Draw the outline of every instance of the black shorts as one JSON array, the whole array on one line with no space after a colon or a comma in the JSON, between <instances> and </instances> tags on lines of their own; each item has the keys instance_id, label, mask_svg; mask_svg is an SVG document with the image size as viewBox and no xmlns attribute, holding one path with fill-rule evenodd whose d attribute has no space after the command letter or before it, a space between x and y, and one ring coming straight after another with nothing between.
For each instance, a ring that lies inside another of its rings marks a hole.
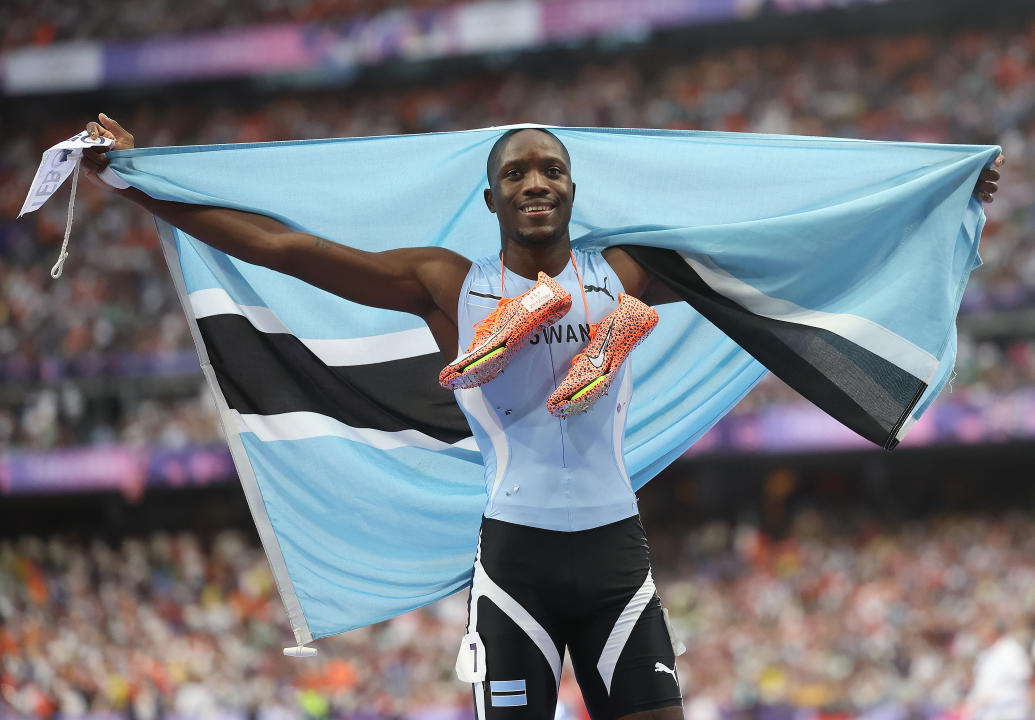
<instances>
[{"instance_id":1,"label":"black shorts","mask_svg":"<svg viewBox=\"0 0 1035 720\"><path fill-rule=\"evenodd\" d=\"M530 718L553 720L564 650L569 650L575 674L592 720L613 720L634 712L682 704L670 633L652 577L649 550L640 518L634 516L608 525L580 532L559 532L483 519L471 593L468 633L478 632L485 650L485 681L474 685L477 720Z\"/></svg>"}]
</instances>

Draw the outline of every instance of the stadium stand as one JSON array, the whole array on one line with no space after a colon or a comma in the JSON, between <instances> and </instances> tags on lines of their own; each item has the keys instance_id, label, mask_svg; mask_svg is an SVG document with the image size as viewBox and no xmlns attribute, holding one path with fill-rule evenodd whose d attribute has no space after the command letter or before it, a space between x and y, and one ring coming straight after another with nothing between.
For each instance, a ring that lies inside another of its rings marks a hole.
<instances>
[{"instance_id":1,"label":"stadium stand","mask_svg":"<svg viewBox=\"0 0 1035 720\"><path fill-rule=\"evenodd\" d=\"M959 410L955 439L1008 441L1035 437L1035 54L1035 11L1008 24L984 28L960 23L917 31L718 43L700 51L675 32L655 44L629 37L558 60L505 56L428 73L412 68L372 75L353 84L300 89L305 83L239 81L19 99L0 118L0 478L0 720L75 718L472 720L470 688L455 681L451 665L466 613L464 593L396 620L323 641L319 659L299 663L279 654L290 632L260 547L244 519L208 514L220 488L132 504L143 490L136 481L104 497L9 496L8 459L27 452L47 463L85 446L115 453L167 451L166 485L186 484L190 451L223 449L220 429L148 216L88 185L81 185L70 255L60 282L49 278L66 220L61 196L30 218L14 221L43 149L74 133L99 109L124 122L142 145L241 142L447 130L531 120L560 125L617 125L830 135L931 142L1000 143L1009 159L981 246L986 265L974 274L962 304L957 378L939 405ZM652 533L663 597L690 652L678 660L688 719L959 718L979 653L1005 628L1028 640L1035 606L1035 504L1026 484L1031 451L1002 444L974 455L895 453L912 477L908 484L862 453L839 461L854 473L807 482L708 454L713 446L701 443L706 460L655 483L643 514L664 519ZM15 0L0 7L0 52L80 39L118 41L277 22L342 21L404 6L440 8L440 0L207 0L187 6L156 0L136 5ZM799 397L768 379L735 409L730 421L802 408ZM564 674L559 719L588 720L570 673ZM206 476L232 480L227 463L209 462ZM750 436L733 434L724 451L750 449ZM842 500L836 512L816 500L825 492ZM982 501L997 493L996 511L981 511ZM826 462L810 455L799 466Z\"/></svg>"},{"instance_id":2,"label":"stadium stand","mask_svg":"<svg viewBox=\"0 0 1035 720\"><path fill-rule=\"evenodd\" d=\"M17 0L0 6L0 51L29 46L47 46L55 43L82 40L114 40L216 30L232 27L289 22L344 21L390 10L394 7L439 7L446 4L444 0L273 0L239 3L214 0L194 3L187 9L166 0L138 5L101 4L90 6L72 6L59 2L36 2L32 0Z\"/></svg>"},{"instance_id":3,"label":"stadium stand","mask_svg":"<svg viewBox=\"0 0 1035 720\"><path fill-rule=\"evenodd\" d=\"M1007 180L992 209L981 247L986 266L974 274L963 302L963 330L952 402L965 403L974 395L1005 396L1035 381L1032 338L1022 329L1035 297L1035 214L1030 203L1035 187L1031 161L1035 139L1035 64L1031 56L1035 24L1008 30L809 41L792 52L785 46L739 47L690 58L648 49L602 58L548 79L533 71L484 72L436 85L364 87L336 92L289 92L228 98L219 89L151 98L117 114L145 145L239 142L460 129L531 119L548 124L639 126L835 135L879 139L970 143L994 139L1003 145L1009 158ZM182 426L192 427L191 441L218 439L215 423L194 374L190 339L160 257L148 216L84 187L78 213L92 221L77 225L65 277L56 284L46 275L64 226L64 207L56 200L28 221L0 223L0 283L5 289L0 307L0 390L12 398L0 412L0 442L30 448L117 441L174 446L186 441ZM83 115L38 118L6 140L0 167L0 214L15 215L43 147L73 133L85 119ZM747 398L739 413L800 401L794 394L773 380ZM113 392L114 380L129 375L158 381L137 383L133 392ZM989 338L990 316L1007 330ZM152 417L157 407L169 426Z\"/></svg>"},{"instance_id":4,"label":"stadium stand","mask_svg":"<svg viewBox=\"0 0 1035 720\"><path fill-rule=\"evenodd\" d=\"M228 530L206 545L190 533L159 533L114 544L74 542L57 537L0 541L0 718L261 718L470 719L470 690L452 677L453 654L466 613L464 593L398 619L323 641L321 657L304 663L280 656L281 641L290 634L263 555L254 539ZM690 719L729 717L791 718L795 707L814 708L815 717L949 717L963 706L975 659L1003 627L1030 641L1029 617L1035 604L1035 530L1027 516L939 516L892 526L858 514L844 518L803 511L780 540L763 534L750 524L709 523L692 532L657 538L675 549L670 567L660 567L661 593L689 650L677 662ZM569 671L562 692L564 717L588 720Z\"/></svg>"}]
</instances>

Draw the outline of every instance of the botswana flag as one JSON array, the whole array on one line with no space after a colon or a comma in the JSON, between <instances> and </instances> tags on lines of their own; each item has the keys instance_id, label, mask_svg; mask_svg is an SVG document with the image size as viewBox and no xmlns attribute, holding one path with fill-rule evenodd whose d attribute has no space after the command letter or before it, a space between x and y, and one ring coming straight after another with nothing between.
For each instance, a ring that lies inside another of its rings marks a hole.
<instances>
[{"instance_id":1,"label":"botswana flag","mask_svg":"<svg viewBox=\"0 0 1035 720\"><path fill-rule=\"evenodd\" d=\"M626 436L626 462L637 489L690 446L770 370L838 420L883 447L892 448L947 381L955 356L954 319L968 274L979 264L976 246L985 217L971 192L980 171L999 153L997 148L654 130L556 129L571 154L577 188L571 235L577 248L623 245L688 301L662 306L660 326L632 357L635 385ZM469 582L484 494L480 456L453 398L434 383L442 363L429 332L417 317L358 306L285 276L231 258L160 222L163 243L234 458L298 643L386 619L459 590ZM486 156L502 128L453 133L264 144L141 149L111 154L113 168L124 180L157 198L242 209L270 215L307 232L372 251L408 246L443 246L473 258L498 252L499 228L481 201Z\"/></svg>"}]
</instances>

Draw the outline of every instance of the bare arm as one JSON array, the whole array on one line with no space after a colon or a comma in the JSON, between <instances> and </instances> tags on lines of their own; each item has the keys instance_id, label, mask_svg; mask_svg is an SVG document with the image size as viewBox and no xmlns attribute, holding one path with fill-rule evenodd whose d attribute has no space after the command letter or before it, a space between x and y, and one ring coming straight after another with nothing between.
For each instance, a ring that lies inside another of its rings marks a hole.
<instances>
[{"instance_id":1,"label":"bare arm","mask_svg":"<svg viewBox=\"0 0 1035 720\"><path fill-rule=\"evenodd\" d=\"M442 248L409 248L376 253L359 250L313 235L297 231L270 217L237 210L157 200L134 188L114 191L210 246L246 262L273 269L360 304L411 313L423 317L438 308L455 311L459 290L470 264L466 258Z\"/></svg>"},{"instance_id":2,"label":"bare arm","mask_svg":"<svg viewBox=\"0 0 1035 720\"><path fill-rule=\"evenodd\" d=\"M444 248L411 248L372 253L345 246L317 236L297 231L270 217L226 208L194 205L154 199L136 188L114 191L199 240L223 252L250 263L268 267L360 304L411 313L428 320L446 318L455 326L459 290L471 263L465 258ZM89 122L86 129L94 136L102 134L115 139L114 149L133 148L133 137L108 116L100 115L101 124ZM84 153L84 166L88 173L96 174L105 168L108 161L101 152Z\"/></svg>"}]
</instances>

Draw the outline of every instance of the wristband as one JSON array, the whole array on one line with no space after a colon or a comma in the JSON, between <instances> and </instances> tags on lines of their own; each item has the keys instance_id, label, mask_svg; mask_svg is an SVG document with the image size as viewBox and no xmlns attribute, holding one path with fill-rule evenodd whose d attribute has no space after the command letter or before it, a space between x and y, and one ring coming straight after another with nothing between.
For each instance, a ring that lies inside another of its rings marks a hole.
<instances>
[{"instance_id":1,"label":"wristband","mask_svg":"<svg viewBox=\"0 0 1035 720\"><path fill-rule=\"evenodd\" d=\"M99 179L113 189L122 190L132 187L119 176L109 166L96 175Z\"/></svg>"}]
</instances>

